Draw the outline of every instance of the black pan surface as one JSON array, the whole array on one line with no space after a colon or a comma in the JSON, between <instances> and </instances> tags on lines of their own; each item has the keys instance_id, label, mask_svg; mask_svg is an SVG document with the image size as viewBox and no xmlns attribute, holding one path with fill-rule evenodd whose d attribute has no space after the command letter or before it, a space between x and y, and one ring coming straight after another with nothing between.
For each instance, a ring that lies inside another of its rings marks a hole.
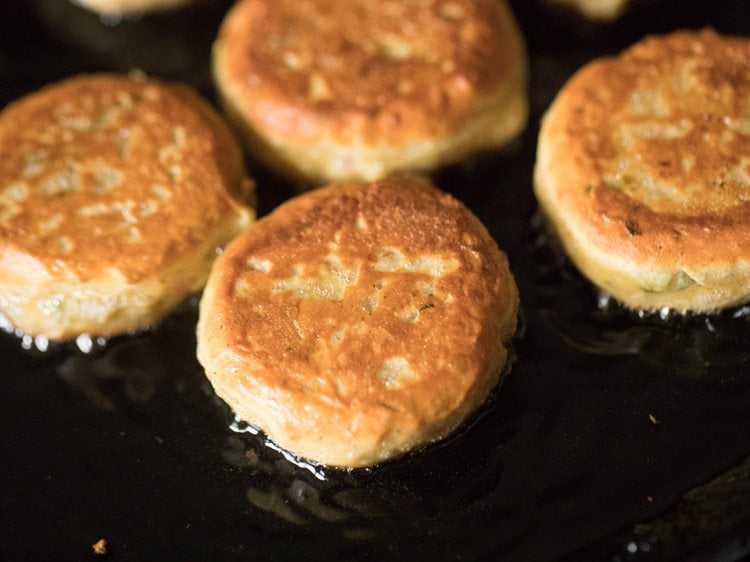
<instances>
[{"instance_id":1,"label":"black pan surface","mask_svg":"<svg viewBox=\"0 0 750 562\"><path fill-rule=\"evenodd\" d=\"M419 453L374 469L343 472L296 464L238 423L212 392L194 357L195 298L151 332L100 342L55 346L43 353L13 335L0 335L0 560L74 560L96 557L91 545L104 537L109 558L124 560L307 560L330 559L516 560L733 560L750 551L750 307L711 316L637 315L603 300L550 244L536 215L531 179L539 117L572 71L595 56L614 53L647 33L710 25L723 32L750 35L750 4L745 0L636 2L633 12L615 26L593 26L561 13L550 14L528 0L513 2L528 41L531 63L532 119L523 137L511 148L435 174L436 183L472 208L508 254L521 291L524 329L514 346L517 359L510 374L485 407L454 436ZM228 1L206 2L172 15L123 22L101 21L64 0L0 2L0 106L47 83L84 71L141 68L157 76L189 82L213 100L208 71L209 46ZM255 166L262 215L293 194L293 188Z\"/></svg>"}]
</instances>

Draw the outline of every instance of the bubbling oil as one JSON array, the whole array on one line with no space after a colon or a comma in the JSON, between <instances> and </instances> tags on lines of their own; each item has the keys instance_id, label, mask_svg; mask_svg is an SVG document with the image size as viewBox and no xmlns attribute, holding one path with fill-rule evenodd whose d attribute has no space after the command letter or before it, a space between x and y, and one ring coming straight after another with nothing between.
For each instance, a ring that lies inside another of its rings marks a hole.
<instances>
[{"instance_id":1,"label":"bubbling oil","mask_svg":"<svg viewBox=\"0 0 750 562\"><path fill-rule=\"evenodd\" d=\"M718 365L731 365L750 360L750 355L739 342L750 339L750 304L712 313L696 313L664 308L657 311L631 310L624 307L608 294L596 288L581 275L567 258L556 240L546 232L542 218L537 215L532 222L532 239L529 250L533 274L538 287L540 313L553 333L574 351L597 356L635 356L651 366L670 365L679 376L695 377L710 376Z\"/></svg>"}]
</instances>

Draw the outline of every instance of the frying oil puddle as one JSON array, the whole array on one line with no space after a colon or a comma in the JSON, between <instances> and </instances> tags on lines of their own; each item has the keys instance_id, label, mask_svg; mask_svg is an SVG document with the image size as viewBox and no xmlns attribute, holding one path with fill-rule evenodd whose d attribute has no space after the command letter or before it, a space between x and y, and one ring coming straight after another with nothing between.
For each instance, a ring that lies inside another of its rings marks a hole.
<instances>
[{"instance_id":1,"label":"frying oil puddle","mask_svg":"<svg viewBox=\"0 0 750 562\"><path fill-rule=\"evenodd\" d=\"M59 377L88 404L102 413L118 416L134 412L147 413L156 406L154 399L159 393L175 392L190 410L206 411L213 419L226 419L229 411L213 392L196 359L194 327L197 319L197 301L190 301L152 330L106 339L84 335L73 341L62 343L42 342L15 332L9 322L0 325L23 349L51 365ZM356 475L344 470L328 469L297 457L279 447L256 428L237 419L233 419L226 424L225 444L220 453L226 463L242 470L242 479L246 482L245 497L254 507L295 525L326 524L335 526L334 533L357 541L374 536L373 522L384 520L387 513L380 506L382 502L361 482L371 471L358 470Z\"/></svg>"},{"instance_id":2,"label":"frying oil puddle","mask_svg":"<svg viewBox=\"0 0 750 562\"><path fill-rule=\"evenodd\" d=\"M556 489L559 483L533 462L535 450L551 456L562 444L556 429L561 422L547 406L550 398L538 384L547 380L523 369L528 359L521 356L517 368L477 415L447 439L409 456L370 469L344 470L324 468L295 457L274 445L258 429L236 420L213 393L194 357L196 308L194 301L150 332L110 340L103 347L94 339L56 354L57 346L49 346L58 375L97 409L111 414L136 408L154 418L155 396L169 395L175 404L167 416L185 417L210 445L202 453L218 455L234 476L223 483L242 493L253 512L268 514L269 529L286 524L307 533L322 533L355 541L386 540L395 525L408 523L425 528L449 514L459 514L477 505L502 524L503 532L494 539L506 545L516 544L529 508L544 490ZM714 316L675 316L670 313L639 315L623 310L608 297L597 294L543 237L537 237L532 266L540 312L538 317L531 299L525 304L530 327L537 331L539 315L557 337L576 350L599 356L635 355L652 364L686 363L675 372L703 375L706 362L736 361L750 332L750 306ZM506 473L537 482L534 486L508 485ZM732 357L715 351L729 340ZM583 481L574 480L580 493L588 489ZM145 431L168 431L160 426ZM519 343L519 351L529 346Z\"/></svg>"},{"instance_id":3,"label":"frying oil puddle","mask_svg":"<svg viewBox=\"0 0 750 562\"><path fill-rule=\"evenodd\" d=\"M668 364L681 376L698 377L706 375L711 367L736 364L750 361L750 352L742 343L750 339L750 306L742 306L712 314L683 313L665 308L657 312L631 311L624 308L608 295L598 291L574 268L554 241L545 233L541 219L537 216L533 222L533 237L530 250L533 271L538 289L540 314L546 325L567 345L577 351L596 356L614 356L635 355L649 365L657 366Z\"/></svg>"},{"instance_id":4,"label":"frying oil puddle","mask_svg":"<svg viewBox=\"0 0 750 562\"><path fill-rule=\"evenodd\" d=\"M494 392L486 405L451 436L420 451L375 467L354 469L341 469L320 466L295 456L276 445L257 428L234 417L227 425L231 434L226 437L222 457L226 462L247 474L250 485L244 490L248 501L256 508L297 526L322 526L332 534L352 540L364 540L378 536L387 522L406 518L433 517L442 512L448 512L457 507L453 500L445 501L440 495L461 495L455 486L449 485L443 489L440 485L441 477L429 474L436 466L435 460L450 458L461 465L462 455L451 450L458 444L476 450L466 439L475 433L473 429L491 415L495 406L496 396ZM423 476L432 493L431 497L423 496L416 491L426 483L418 481ZM489 464L487 469L495 478L502 474L502 467ZM463 481L457 488L470 490L475 482ZM444 469L453 475L456 469L452 463L445 463ZM463 461L471 462L470 457L464 456ZM464 499L472 494L463 494Z\"/></svg>"},{"instance_id":5,"label":"frying oil puddle","mask_svg":"<svg viewBox=\"0 0 750 562\"><path fill-rule=\"evenodd\" d=\"M8 334L5 343L10 350L17 344L26 356L43 363L49 363L60 378L97 410L111 412L130 404L146 404L162 389L169 385L179 392L187 386L185 374L196 373L194 324L197 312L197 299L191 299L156 327L110 338L92 336L84 334L69 342L52 342L43 337L33 337L14 329L11 323L0 316L0 328Z\"/></svg>"},{"instance_id":6,"label":"frying oil puddle","mask_svg":"<svg viewBox=\"0 0 750 562\"><path fill-rule=\"evenodd\" d=\"M289 462L298 467L308 471L317 479L322 481L326 480L326 473L323 467L314 463L309 462L289 452L275 444L274 442L266 437L264 440L264 445L280 454ZM236 433L245 433L257 436L262 436L261 430L235 417L229 425L229 429Z\"/></svg>"},{"instance_id":7,"label":"frying oil puddle","mask_svg":"<svg viewBox=\"0 0 750 562\"><path fill-rule=\"evenodd\" d=\"M235 434L227 436L222 456L232 466L245 470L252 484L245 489L246 498L255 508L272 514L284 521L295 525L318 524L323 523L336 526L336 532L350 539L371 538L375 532L372 527L373 519L378 519L386 515L365 491L358 488L352 480L352 472L343 470L327 469L295 456L276 445L257 428L234 417L228 428Z\"/></svg>"}]
</instances>

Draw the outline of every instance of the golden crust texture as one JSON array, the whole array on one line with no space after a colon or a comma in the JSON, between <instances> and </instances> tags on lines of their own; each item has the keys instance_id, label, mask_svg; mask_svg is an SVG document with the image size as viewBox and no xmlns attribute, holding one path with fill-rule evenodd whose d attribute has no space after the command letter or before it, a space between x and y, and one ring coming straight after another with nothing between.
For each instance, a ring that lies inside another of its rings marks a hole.
<instances>
[{"instance_id":1,"label":"golden crust texture","mask_svg":"<svg viewBox=\"0 0 750 562\"><path fill-rule=\"evenodd\" d=\"M454 198L433 188L426 180L398 176L381 182L336 184L292 199L237 238L216 262L202 299L198 329L198 356L218 395L244 420L264 430L277 444L301 456L326 465L352 467L373 465L448 434L483 401L494 386L507 359L506 343L515 331L519 296L505 257L476 217Z\"/></svg>"},{"instance_id":2,"label":"golden crust texture","mask_svg":"<svg viewBox=\"0 0 750 562\"><path fill-rule=\"evenodd\" d=\"M152 322L204 283L217 249L253 220L253 211L244 203L253 188L245 174L241 151L218 115L190 89L136 76L85 75L54 84L9 105L0 114L0 312L25 333L63 340L84 333L107 335L131 330Z\"/></svg>"},{"instance_id":3,"label":"golden crust texture","mask_svg":"<svg viewBox=\"0 0 750 562\"><path fill-rule=\"evenodd\" d=\"M342 2L338 0L240 0L226 16L214 47L214 77L229 117L238 125L255 155L283 173L307 181L380 178L398 169L429 169L464 158L475 151L501 146L521 131L527 120L526 79L526 58L520 33L505 0L398 0Z\"/></svg>"},{"instance_id":4,"label":"golden crust texture","mask_svg":"<svg viewBox=\"0 0 750 562\"><path fill-rule=\"evenodd\" d=\"M548 216L574 263L597 285L631 308L653 310L667 307L684 311L711 311L749 300L750 292L750 39L719 36L709 29L697 32L684 31L645 39L615 58L593 61L577 73L560 92L542 123L535 174L535 189L542 211Z\"/></svg>"},{"instance_id":5,"label":"golden crust texture","mask_svg":"<svg viewBox=\"0 0 750 562\"><path fill-rule=\"evenodd\" d=\"M94 12L106 15L133 15L151 12L158 12L172 10L183 6L193 2L195 0L72 0L74 3Z\"/></svg>"}]
</instances>

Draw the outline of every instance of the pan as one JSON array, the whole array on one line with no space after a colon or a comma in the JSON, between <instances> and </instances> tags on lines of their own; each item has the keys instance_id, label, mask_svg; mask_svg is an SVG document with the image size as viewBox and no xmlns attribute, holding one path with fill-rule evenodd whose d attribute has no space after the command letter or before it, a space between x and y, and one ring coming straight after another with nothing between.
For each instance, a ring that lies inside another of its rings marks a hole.
<instances>
[{"instance_id":1,"label":"pan","mask_svg":"<svg viewBox=\"0 0 750 562\"><path fill-rule=\"evenodd\" d=\"M750 5L745 0L636 2L622 20L612 24L592 24L533 2L520 0L512 3L527 39L531 67L529 127L513 146L437 172L433 180L472 208L508 255L521 292L523 329L513 344L514 367L484 407L452 436L410 456L366 470L338 471L300 462L236 419L214 394L195 358L196 296L152 330L106 341L86 338L40 350L32 338L0 335L0 491L0 560L77 560L103 556L120 560L307 560L348 559L513 560L735 560L750 551L750 307L741 307L711 316L647 315L626 311L591 287L545 236L530 186L539 119L567 77L593 57L616 53L645 34L708 26L726 33L750 35ZM161 77L190 83L215 101L209 78L209 46L231 1L200 2L179 12L133 20L99 19L66 0L4 2L0 8L0 106L46 84L83 71L140 69ZM258 186L261 216L295 193L293 189L247 157Z\"/></svg>"}]
</instances>

